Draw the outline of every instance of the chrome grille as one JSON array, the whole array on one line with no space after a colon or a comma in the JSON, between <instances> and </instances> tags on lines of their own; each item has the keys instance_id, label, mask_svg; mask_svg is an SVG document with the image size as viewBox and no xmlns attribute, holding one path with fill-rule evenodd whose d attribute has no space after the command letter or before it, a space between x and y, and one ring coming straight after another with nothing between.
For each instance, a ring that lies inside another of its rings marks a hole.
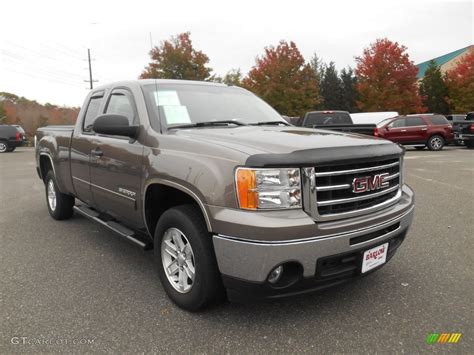
<instances>
[{"instance_id":1,"label":"chrome grille","mask_svg":"<svg viewBox=\"0 0 474 355\"><path fill-rule=\"evenodd\" d=\"M371 212L385 207L396 201L401 195L401 158L387 158L374 161L365 161L353 163L327 166L319 166L311 169L311 172L305 171L307 176L312 175L311 187L312 201L310 209L316 220L327 220L344 218ZM360 178L371 177L376 174L387 174L384 179L387 185L386 187L379 189L358 193L353 192L353 187L352 183L355 179Z\"/></svg>"}]
</instances>

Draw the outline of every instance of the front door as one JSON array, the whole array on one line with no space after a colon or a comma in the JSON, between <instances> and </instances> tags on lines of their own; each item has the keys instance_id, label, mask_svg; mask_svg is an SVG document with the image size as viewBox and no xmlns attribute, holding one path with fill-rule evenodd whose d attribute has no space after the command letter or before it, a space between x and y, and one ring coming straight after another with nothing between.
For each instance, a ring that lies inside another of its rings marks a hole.
<instances>
[{"instance_id":1,"label":"front door","mask_svg":"<svg viewBox=\"0 0 474 355\"><path fill-rule=\"evenodd\" d=\"M91 145L94 135L91 127L96 118L100 113L103 107L104 90L93 92L85 104L86 108L83 114L84 118L81 117L83 124L80 128L75 130L71 145L70 153L71 169L71 173L76 197L87 204L93 206L94 203L90 186L90 161Z\"/></svg>"},{"instance_id":2,"label":"front door","mask_svg":"<svg viewBox=\"0 0 474 355\"><path fill-rule=\"evenodd\" d=\"M385 134L385 138L397 143L405 143L408 141L407 136L407 128L405 122L405 118L401 118L393 121L388 125L387 130Z\"/></svg>"},{"instance_id":3,"label":"front door","mask_svg":"<svg viewBox=\"0 0 474 355\"><path fill-rule=\"evenodd\" d=\"M100 135L96 134L92 141L90 170L91 168L91 188L95 204L99 210L105 212L134 227L142 227L142 214L138 202L141 197L141 174L143 146L139 141L124 137ZM132 95L128 90L121 88L112 90L108 97L104 113L111 114L118 114L128 117L130 125L138 122L137 110Z\"/></svg>"}]
</instances>

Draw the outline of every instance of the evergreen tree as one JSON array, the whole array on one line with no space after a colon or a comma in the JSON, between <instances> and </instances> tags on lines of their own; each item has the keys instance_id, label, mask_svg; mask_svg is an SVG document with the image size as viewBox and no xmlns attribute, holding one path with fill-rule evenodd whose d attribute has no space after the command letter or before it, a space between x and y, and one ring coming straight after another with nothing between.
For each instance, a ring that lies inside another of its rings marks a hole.
<instances>
[{"instance_id":1,"label":"evergreen tree","mask_svg":"<svg viewBox=\"0 0 474 355\"><path fill-rule=\"evenodd\" d=\"M426 106L429 112L446 114L449 113L449 106L447 102L448 92L448 88L443 78L439 67L433 59L429 64L424 76L420 84L420 93L422 97L423 106Z\"/></svg>"},{"instance_id":2,"label":"evergreen tree","mask_svg":"<svg viewBox=\"0 0 474 355\"><path fill-rule=\"evenodd\" d=\"M357 79L352 68L348 67L341 70L340 77L342 85L341 109L350 112L355 113L353 112L358 112L357 103L356 105L357 97L357 88L356 90Z\"/></svg>"},{"instance_id":3,"label":"evergreen tree","mask_svg":"<svg viewBox=\"0 0 474 355\"><path fill-rule=\"evenodd\" d=\"M325 67L325 63L318 57L316 53L314 53L313 56L309 62L309 64L314 73L315 78L316 78L318 91L320 94L320 90L323 76L324 76ZM319 110L324 108L324 101L323 97L320 97L320 101L314 108Z\"/></svg>"},{"instance_id":4,"label":"evergreen tree","mask_svg":"<svg viewBox=\"0 0 474 355\"><path fill-rule=\"evenodd\" d=\"M331 110L340 110L342 106L342 84L341 80L338 75L334 62L330 62L329 65L325 66L324 74L321 81L321 95L323 99L323 103L324 109Z\"/></svg>"}]
</instances>

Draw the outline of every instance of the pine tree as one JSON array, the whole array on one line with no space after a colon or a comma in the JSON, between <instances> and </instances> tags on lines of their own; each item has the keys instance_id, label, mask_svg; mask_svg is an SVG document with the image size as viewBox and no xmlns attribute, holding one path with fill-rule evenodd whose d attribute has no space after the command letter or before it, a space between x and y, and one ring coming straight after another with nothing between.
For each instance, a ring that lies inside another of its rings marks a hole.
<instances>
[{"instance_id":1,"label":"pine tree","mask_svg":"<svg viewBox=\"0 0 474 355\"><path fill-rule=\"evenodd\" d=\"M358 112L357 103L356 105L357 97L357 91L356 87L357 83L357 79L352 68L348 67L347 69L342 69L340 74L340 78L342 83L342 88L341 109L350 112Z\"/></svg>"},{"instance_id":2,"label":"pine tree","mask_svg":"<svg viewBox=\"0 0 474 355\"><path fill-rule=\"evenodd\" d=\"M446 114L449 113L449 106L447 102L448 92L448 88L443 78L439 67L433 59L430 63L420 84L420 93L422 97L423 106L426 106L429 112Z\"/></svg>"},{"instance_id":3,"label":"pine tree","mask_svg":"<svg viewBox=\"0 0 474 355\"><path fill-rule=\"evenodd\" d=\"M321 81L321 94L323 101L324 109L333 110L340 110L342 106L342 84L341 80L338 75L334 62L330 62L329 65L325 66L324 74Z\"/></svg>"}]
</instances>

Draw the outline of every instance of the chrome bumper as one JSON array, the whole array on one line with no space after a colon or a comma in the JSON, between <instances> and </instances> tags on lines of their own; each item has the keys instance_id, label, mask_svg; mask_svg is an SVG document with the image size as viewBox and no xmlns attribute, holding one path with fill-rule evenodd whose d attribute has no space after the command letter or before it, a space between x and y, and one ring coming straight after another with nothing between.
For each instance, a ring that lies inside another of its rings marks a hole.
<instances>
[{"instance_id":1,"label":"chrome bumper","mask_svg":"<svg viewBox=\"0 0 474 355\"><path fill-rule=\"evenodd\" d=\"M303 276L307 278L315 276L316 272L316 266L318 258L349 252L383 242L407 230L412 222L414 211L413 204L408 210L396 217L382 223L353 231L296 241L278 242L269 242L249 241L222 235L215 235L213 239L216 256L220 272L224 275L243 280L254 282L265 282L271 270L278 265L285 262L292 261L300 263L303 268ZM397 228L366 241L354 243L354 238L383 230L398 223Z\"/></svg>"}]
</instances>

